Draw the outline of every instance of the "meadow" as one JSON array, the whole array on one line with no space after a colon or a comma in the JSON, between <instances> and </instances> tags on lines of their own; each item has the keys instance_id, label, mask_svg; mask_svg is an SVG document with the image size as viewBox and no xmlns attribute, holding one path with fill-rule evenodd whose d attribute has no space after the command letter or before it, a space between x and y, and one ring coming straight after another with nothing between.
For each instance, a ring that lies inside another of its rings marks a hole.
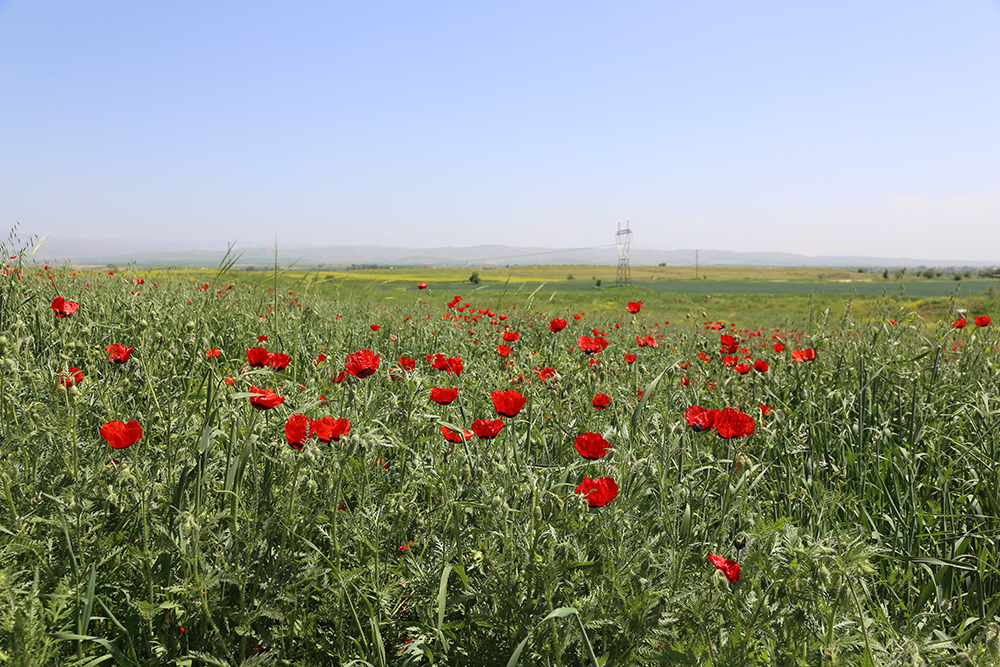
<instances>
[{"instance_id":1,"label":"meadow","mask_svg":"<svg viewBox=\"0 0 1000 667\"><path fill-rule=\"evenodd\" d=\"M890 291L866 298L855 295L685 295L642 287L577 291L514 284L406 284L284 271L240 272L227 262L212 272L98 271L38 265L8 241L0 291L0 664L23 665L826 665L996 664L1000 658L1000 491L996 467L1000 418L995 297L951 292L928 308Z\"/></svg>"}]
</instances>

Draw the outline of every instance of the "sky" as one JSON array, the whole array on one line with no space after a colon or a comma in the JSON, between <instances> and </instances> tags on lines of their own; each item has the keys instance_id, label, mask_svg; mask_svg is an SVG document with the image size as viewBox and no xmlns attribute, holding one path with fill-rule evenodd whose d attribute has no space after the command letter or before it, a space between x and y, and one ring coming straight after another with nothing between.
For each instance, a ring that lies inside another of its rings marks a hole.
<instances>
[{"instance_id":1,"label":"sky","mask_svg":"<svg viewBox=\"0 0 1000 667\"><path fill-rule=\"evenodd\" d=\"M359 245L430 247L493 244L540 247L579 247L612 244L618 223L629 222L635 247L1000 261L1000 0L731 1L403 2L109 2L0 0L0 228L57 238L144 239L192 243Z\"/></svg>"}]
</instances>

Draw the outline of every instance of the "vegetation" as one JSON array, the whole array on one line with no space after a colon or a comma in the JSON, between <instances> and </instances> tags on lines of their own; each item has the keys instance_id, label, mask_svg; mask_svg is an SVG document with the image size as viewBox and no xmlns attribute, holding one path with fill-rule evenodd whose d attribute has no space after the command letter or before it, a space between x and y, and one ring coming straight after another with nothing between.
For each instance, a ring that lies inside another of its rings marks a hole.
<instances>
[{"instance_id":1,"label":"vegetation","mask_svg":"<svg viewBox=\"0 0 1000 667\"><path fill-rule=\"evenodd\" d=\"M0 661L18 665L320 665L610 665L991 664L998 651L1000 495L996 469L1000 415L997 327L972 320L996 312L986 296L944 298L941 322L930 321L897 293L827 310L816 296L748 295L739 321L721 315L736 298L669 294L646 289L570 291L484 285L461 298L457 289L344 282L313 274L231 272L228 260L213 275L62 270L30 264L10 240L0 284L0 583ZM689 406L736 411L753 419L753 433L691 428L684 414ZM350 430L329 442L295 432L296 416L349 420ZM579 487L606 476L618 493L598 508ZM139 424L142 438L118 450L106 424ZM583 458L577 439L597 433L610 447L601 458ZM503 421L496 438L458 437L477 420ZM507 417L490 394L514 389L526 402ZM757 326L781 308L804 313L792 326ZM271 388L284 401L267 409L254 409L255 389ZM457 389L449 405L430 399L433 387ZM950 324L959 307L969 311L965 327ZM594 408L596 394L608 396L607 408Z\"/></svg>"}]
</instances>

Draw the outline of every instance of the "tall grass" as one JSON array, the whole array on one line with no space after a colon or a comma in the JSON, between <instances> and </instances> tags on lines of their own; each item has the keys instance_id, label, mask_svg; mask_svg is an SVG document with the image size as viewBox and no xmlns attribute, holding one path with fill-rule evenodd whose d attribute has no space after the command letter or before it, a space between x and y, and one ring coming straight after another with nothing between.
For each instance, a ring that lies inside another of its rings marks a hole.
<instances>
[{"instance_id":1,"label":"tall grass","mask_svg":"<svg viewBox=\"0 0 1000 667\"><path fill-rule=\"evenodd\" d=\"M362 298L315 298L280 288L277 279L242 283L225 262L211 282L197 283L175 276L138 283L141 274L46 269L28 262L12 239L0 290L0 481L0 662L16 665L234 665L238 664L355 665L917 664L995 658L1000 577L996 577L1000 508L997 474L997 337L995 328L929 326L886 299L876 320L818 313L804 331L712 330L696 312L681 325L652 325L641 314L579 319L529 298L516 308L494 298L448 309L451 293L412 290L388 306ZM495 417L489 393L517 388L529 402L495 439L447 443L440 431ZM739 408L757 420L754 435L731 440L689 430L682 413L690 405ZM350 435L328 445L310 439L301 450L288 447L283 426L291 413L350 419ZM750 359L766 359L769 372L740 375L720 363L719 334L737 336ZM592 509L574 490L583 477L613 477L621 490L607 506ZM333 383L346 356L366 347L382 355L375 375ZM110 420L141 422L144 437L128 449L112 450L97 433ZM292 357L284 371L247 368L245 350L259 344ZM606 458L587 462L572 446L582 432L601 432L613 448ZM593 367L575 342L596 327L611 343ZM249 386L270 387L287 400L269 411L254 410L247 399ZM708 552L741 562L742 577L732 584L705 559ZM459 376L432 369L424 356L439 352L465 361ZM114 342L136 347L126 365L109 364L103 349ZM55 319L49 305L56 294L81 304L71 318ZM457 402L439 407L427 398L434 385L458 388ZM505 327L521 334L506 360L495 351ZM81 368L85 381L67 389L58 380L68 366ZM545 324L555 315L570 320L568 329L553 334ZM812 363L794 362L791 349L815 348ZM607 410L593 410L591 399L599 391L613 398ZM657 348L636 348L635 336L655 335ZM418 360L413 372L395 368L401 355ZM544 366L557 370L547 381L535 375ZM775 353L776 334L788 349Z\"/></svg>"}]
</instances>

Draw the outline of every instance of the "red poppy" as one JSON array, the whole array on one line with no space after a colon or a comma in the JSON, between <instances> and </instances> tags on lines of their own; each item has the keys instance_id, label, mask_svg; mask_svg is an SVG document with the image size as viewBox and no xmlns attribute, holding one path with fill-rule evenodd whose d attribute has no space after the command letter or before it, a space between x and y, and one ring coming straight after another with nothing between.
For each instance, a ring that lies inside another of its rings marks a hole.
<instances>
[{"instance_id":1,"label":"red poppy","mask_svg":"<svg viewBox=\"0 0 1000 667\"><path fill-rule=\"evenodd\" d=\"M445 388L433 387L430 392L430 399L440 405L450 405L457 397L457 390L452 388Z\"/></svg>"},{"instance_id":2,"label":"red poppy","mask_svg":"<svg viewBox=\"0 0 1000 667\"><path fill-rule=\"evenodd\" d=\"M290 362L290 358L287 354L281 353L271 353L268 357L266 365L276 371L284 370Z\"/></svg>"},{"instance_id":3,"label":"red poppy","mask_svg":"<svg viewBox=\"0 0 1000 667\"><path fill-rule=\"evenodd\" d=\"M503 340L507 342L516 342L519 338L519 333L512 331L505 331L502 336Z\"/></svg>"},{"instance_id":4,"label":"red poppy","mask_svg":"<svg viewBox=\"0 0 1000 667\"><path fill-rule=\"evenodd\" d=\"M754 432L755 426L753 418L733 408L725 408L717 413L715 417L715 426L719 436L725 439L748 436Z\"/></svg>"},{"instance_id":5,"label":"red poppy","mask_svg":"<svg viewBox=\"0 0 1000 667\"><path fill-rule=\"evenodd\" d=\"M574 445L580 455L584 458L590 460L597 460L604 457L607 453L610 445L600 433L588 432L575 437Z\"/></svg>"},{"instance_id":6,"label":"red poppy","mask_svg":"<svg viewBox=\"0 0 1000 667\"><path fill-rule=\"evenodd\" d=\"M770 407L765 404L760 404L759 407L760 411L763 416L767 416L771 412L773 408Z\"/></svg>"},{"instance_id":7,"label":"red poppy","mask_svg":"<svg viewBox=\"0 0 1000 667\"><path fill-rule=\"evenodd\" d=\"M467 440L472 437L473 433L467 430L463 429L461 433L452 430L446 427L442 426L441 429L442 434L446 441L456 443L460 443Z\"/></svg>"},{"instance_id":8,"label":"red poppy","mask_svg":"<svg viewBox=\"0 0 1000 667\"><path fill-rule=\"evenodd\" d=\"M590 354L599 353L608 346L608 342L604 338L599 336L592 338L588 336L580 336L577 341L580 348L585 353Z\"/></svg>"},{"instance_id":9,"label":"red poppy","mask_svg":"<svg viewBox=\"0 0 1000 667\"><path fill-rule=\"evenodd\" d=\"M206 357L210 359L213 358L218 358L221 354L221 350L216 348L206 350Z\"/></svg>"},{"instance_id":10,"label":"red poppy","mask_svg":"<svg viewBox=\"0 0 1000 667\"><path fill-rule=\"evenodd\" d=\"M141 426L137 421L129 421L126 423L119 421L109 421L104 424L100 431L101 437L105 439L112 448L119 449L124 449L134 444L140 440L143 434Z\"/></svg>"},{"instance_id":11,"label":"red poppy","mask_svg":"<svg viewBox=\"0 0 1000 667\"><path fill-rule=\"evenodd\" d=\"M250 393L255 395L250 396L249 399L251 406L260 410L267 410L277 406L284 402L284 398L273 392L269 389L264 389L251 386Z\"/></svg>"},{"instance_id":12,"label":"red poppy","mask_svg":"<svg viewBox=\"0 0 1000 667\"><path fill-rule=\"evenodd\" d=\"M426 360L431 364L432 368L457 375L460 375L463 369L462 359L457 357L446 358L442 353L431 355L427 355Z\"/></svg>"},{"instance_id":13,"label":"red poppy","mask_svg":"<svg viewBox=\"0 0 1000 667\"><path fill-rule=\"evenodd\" d=\"M364 378L374 374L379 364L380 359L380 355L375 355L371 350L367 348L346 356L345 371L358 378Z\"/></svg>"},{"instance_id":14,"label":"red poppy","mask_svg":"<svg viewBox=\"0 0 1000 667\"><path fill-rule=\"evenodd\" d=\"M733 367L738 374L742 375L747 374L751 370L751 366L746 363L741 363Z\"/></svg>"},{"instance_id":15,"label":"red poppy","mask_svg":"<svg viewBox=\"0 0 1000 667\"><path fill-rule=\"evenodd\" d=\"M640 310L644 302L639 301L637 302L627 302L626 308L630 314L637 314Z\"/></svg>"},{"instance_id":16,"label":"red poppy","mask_svg":"<svg viewBox=\"0 0 1000 667\"><path fill-rule=\"evenodd\" d=\"M408 372L414 370L416 362L414 359L403 356L398 358L398 364L403 370Z\"/></svg>"},{"instance_id":17,"label":"red poppy","mask_svg":"<svg viewBox=\"0 0 1000 667\"><path fill-rule=\"evenodd\" d=\"M548 323L548 327L552 332L556 333L565 329L567 325L567 320L560 318L554 318Z\"/></svg>"},{"instance_id":18,"label":"red poppy","mask_svg":"<svg viewBox=\"0 0 1000 667\"><path fill-rule=\"evenodd\" d=\"M248 363L251 367L257 368L261 368L268 364L271 355L264 347L253 347L246 351Z\"/></svg>"},{"instance_id":19,"label":"red poppy","mask_svg":"<svg viewBox=\"0 0 1000 667\"><path fill-rule=\"evenodd\" d=\"M978 316L974 318L975 324L979 327L984 327L988 326L991 322L991 317L983 315L985 316Z\"/></svg>"},{"instance_id":20,"label":"red poppy","mask_svg":"<svg viewBox=\"0 0 1000 667\"><path fill-rule=\"evenodd\" d=\"M65 372L60 369L59 374L60 374L59 383L66 388L79 384L84 378L82 371L78 368L70 366Z\"/></svg>"},{"instance_id":21,"label":"red poppy","mask_svg":"<svg viewBox=\"0 0 1000 667\"><path fill-rule=\"evenodd\" d=\"M509 346L501 344L497 346L496 350L498 354L502 357L506 358L510 354L511 350Z\"/></svg>"},{"instance_id":22,"label":"red poppy","mask_svg":"<svg viewBox=\"0 0 1000 667\"><path fill-rule=\"evenodd\" d=\"M51 303L51 308L57 318L63 318L71 316L76 312L79 306L77 302L68 301L60 296L56 296Z\"/></svg>"},{"instance_id":23,"label":"red poppy","mask_svg":"<svg viewBox=\"0 0 1000 667\"><path fill-rule=\"evenodd\" d=\"M738 342L730 335L725 334L720 336L720 341L726 353L731 354L736 352L738 347Z\"/></svg>"},{"instance_id":24,"label":"red poppy","mask_svg":"<svg viewBox=\"0 0 1000 667\"><path fill-rule=\"evenodd\" d=\"M517 415L526 403L527 399L519 392L515 390L499 390L491 393L491 398L494 404L496 412L501 415L507 417L513 417Z\"/></svg>"},{"instance_id":25,"label":"red poppy","mask_svg":"<svg viewBox=\"0 0 1000 667\"><path fill-rule=\"evenodd\" d=\"M267 342L268 340L268 336L264 335L260 336L257 336L256 338L258 342Z\"/></svg>"},{"instance_id":26,"label":"red poppy","mask_svg":"<svg viewBox=\"0 0 1000 667\"><path fill-rule=\"evenodd\" d=\"M723 322L715 322L710 324L709 328L712 330L721 330L725 328L725 326Z\"/></svg>"},{"instance_id":27,"label":"red poppy","mask_svg":"<svg viewBox=\"0 0 1000 667\"><path fill-rule=\"evenodd\" d=\"M782 352L786 349L784 345L782 343L778 342L773 345L772 348L775 352Z\"/></svg>"},{"instance_id":28,"label":"red poppy","mask_svg":"<svg viewBox=\"0 0 1000 667\"><path fill-rule=\"evenodd\" d=\"M575 493L584 495L587 500L590 507L602 507L615 498L618 494L618 487L614 480L609 477L603 477L593 480L585 476L580 485L575 489Z\"/></svg>"},{"instance_id":29,"label":"red poppy","mask_svg":"<svg viewBox=\"0 0 1000 667\"><path fill-rule=\"evenodd\" d=\"M346 375L345 371L341 371L339 374L331 378L331 381L335 383L341 383L346 379Z\"/></svg>"},{"instance_id":30,"label":"red poppy","mask_svg":"<svg viewBox=\"0 0 1000 667\"><path fill-rule=\"evenodd\" d=\"M769 369L768 365L763 359L758 359L753 365L754 370L760 373L766 373Z\"/></svg>"},{"instance_id":31,"label":"red poppy","mask_svg":"<svg viewBox=\"0 0 1000 667\"><path fill-rule=\"evenodd\" d=\"M338 440L349 433L350 429L350 424L348 419L337 419L327 416L319 420L310 420L310 427L313 434L321 441L327 443Z\"/></svg>"},{"instance_id":32,"label":"red poppy","mask_svg":"<svg viewBox=\"0 0 1000 667\"><path fill-rule=\"evenodd\" d=\"M592 400L592 404L595 409L603 409L609 406L611 401L610 397L602 393L599 393L594 396Z\"/></svg>"},{"instance_id":33,"label":"red poppy","mask_svg":"<svg viewBox=\"0 0 1000 667\"><path fill-rule=\"evenodd\" d=\"M636 360L636 355L629 353L623 353L623 359L626 364L633 364Z\"/></svg>"},{"instance_id":34,"label":"red poppy","mask_svg":"<svg viewBox=\"0 0 1000 667\"><path fill-rule=\"evenodd\" d=\"M378 324L371 324L369 328L373 331L379 331L380 327Z\"/></svg>"},{"instance_id":35,"label":"red poppy","mask_svg":"<svg viewBox=\"0 0 1000 667\"><path fill-rule=\"evenodd\" d=\"M113 344L106 347L106 351L109 361L118 364L123 364L127 362L135 346L128 347L118 344Z\"/></svg>"},{"instance_id":36,"label":"red poppy","mask_svg":"<svg viewBox=\"0 0 1000 667\"><path fill-rule=\"evenodd\" d=\"M536 368L536 374L539 379L545 381L555 376L556 372L554 368L547 367L540 369Z\"/></svg>"},{"instance_id":37,"label":"red poppy","mask_svg":"<svg viewBox=\"0 0 1000 667\"><path fill-rule=\"evenodd\" d=\"M815 350L812 348L801 350L795 350L791 352L792 359L801 362L812 362L815 358Z\"/></svg>"},{"instance_id":38,"label":"red poppy","mask_svg":"<svg viewBox=\"0 0 1000 667\"><path fill-rule=\"evenodd\" d=\"M719 411L706 409L699 406L691 406L685 410L684 416L690 427L697 432L703 432L715 428L717 415Z\"/></svg>"},{"instance_id":39,"label":"red poppy","mask_svg":"<svg viewBox=\"0 0 1000 667\"><path fill-rule=\"evenodd\" d=\"M953 327L959 329L964 328L966 324L966 320L963 318L957 318L952 324Z\"/></svg>"},{"instance_id":40,"label":"red poppy","mask_svg":"<svg viewBox=\"0 0 1000 667\"><path fill-rule=\"evenodd\" d=\"M717 555L707 554L707 557L715 567L721 571L730 582L737 583L740 578L740 564Z\"/></svg>"},{"instance_id":41,"label":"red poppy","mask_svg":"<svg viewBox=\"0 0 1000 667\"><path fill-rule=\"evenodd\" d=\"M310 430L310 420L304 414L293 414L288 419L284 428L288 445L293 449L300 449L303 445L306 439L311 435Z\"/></svg>"},{"instance_id":42,"label":"red poppy","mask_svg":"<svg viewBox=\"0 0 1000 667\"><path fill-rule=\"evenodd\" d=\"M490 439L496 437L503 427L504 424L502 420L487 420L477 419L472 422L471 429L479 439Z\"/></svg>"},{"instance_id":43,"label":"red poppy","mask_svg":"<svg viewBox=\"0 0 1000 667\"><path fill-rule=\"evenodd\" d=\"M421 283L418 283L417 287L422 290L427 288L427 284L424 282L420 282Z\"/></svg>"}]
</instances>

